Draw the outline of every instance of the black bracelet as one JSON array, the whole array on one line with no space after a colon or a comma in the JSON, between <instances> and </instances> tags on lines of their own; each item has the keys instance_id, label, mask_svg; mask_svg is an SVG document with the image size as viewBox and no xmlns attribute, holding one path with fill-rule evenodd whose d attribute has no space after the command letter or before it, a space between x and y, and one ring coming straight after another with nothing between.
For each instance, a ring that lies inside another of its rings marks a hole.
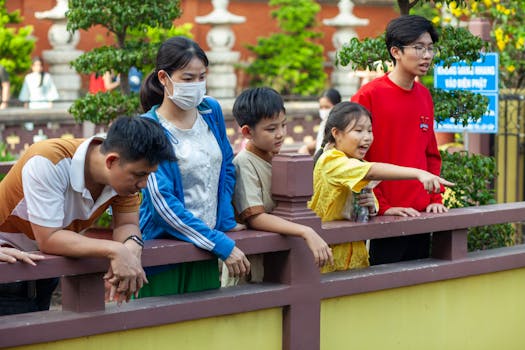
<instances>
[{"instance_id":1,"label":"black bracelet","mask_svg":"<svg viewBox=\"0 0 525 350\"><path fill-rule=\"evenodd\" d=\"M135 235L130 235L130 236L126 238L123 242L124 243L128 241L128 240L132 240L136 243L142 248L144 247L144 241L139 236Z\"/></svg>"}]
</instances>

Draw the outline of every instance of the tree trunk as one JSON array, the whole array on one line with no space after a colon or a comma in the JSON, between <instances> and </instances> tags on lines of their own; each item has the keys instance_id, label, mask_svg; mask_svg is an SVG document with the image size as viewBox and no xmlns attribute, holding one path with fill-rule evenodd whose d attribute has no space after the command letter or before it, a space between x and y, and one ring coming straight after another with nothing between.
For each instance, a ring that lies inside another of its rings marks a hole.
<instances>
[{"instance_id":1,"label":"tree trunk","mask_svg":"<svg viewBox=\"0 0 525 350\"><path fill-rule=\"evenodd\" d=\"M409 1L411 0L397 0L398 5L400 10L400 15L408 15L411 8L415 6L419 1L420 0L415 0L411 2Z\"/></svg>"}]
</instances>

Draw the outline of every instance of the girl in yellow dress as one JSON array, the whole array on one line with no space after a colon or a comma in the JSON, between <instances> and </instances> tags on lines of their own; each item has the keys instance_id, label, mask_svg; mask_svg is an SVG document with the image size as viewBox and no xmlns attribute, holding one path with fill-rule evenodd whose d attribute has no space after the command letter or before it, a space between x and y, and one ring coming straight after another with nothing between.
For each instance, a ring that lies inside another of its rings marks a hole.
<instances>
[{"instance_id":1,"label":"girl in yellow dress","mask_svg":"<svg viewBox=\"0 0 525 350\"><path fill-rule=\"evenodd\" d=\"M308 205L323 221L352 220L354 216L354 196L358 196L357 201L360 206L368 207L371 215L377 212L377 202L372 192L360 194L361 189L373 187L376 181L383 180L417 179L423 184L425 190L436 193L442 191L442 185L451 186L454 184L421 169L399 166L391 164L367 162L363 160L373 140L371 116L367 109L359 104L352 102L341 102L332 109L327 119L322 146L314 158L315 164L313 177L314 183L314 194ZM331 245L334 258L334 265L325 266L321 269L321 273L365 267L369 266L368 253L364 240L340 244Z\"/></svg>"}]
</instances>

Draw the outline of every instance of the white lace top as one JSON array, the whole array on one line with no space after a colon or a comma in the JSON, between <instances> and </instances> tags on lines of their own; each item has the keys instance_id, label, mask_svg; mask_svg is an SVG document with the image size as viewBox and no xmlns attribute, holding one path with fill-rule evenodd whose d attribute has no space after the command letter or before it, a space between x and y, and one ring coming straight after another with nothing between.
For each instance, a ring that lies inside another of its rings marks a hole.
<instances>
[{"instance_id":1,"label":"white lace top","mask_svg":"<svg viewBox=\"0 0 525 350\"><path fill-rule=\"evenodd\" d=\"M173 137L172 142L182 178L185 207L194 215L205 222L209 227L214 228L216 224L217 209L218 203L218 188L220 172L222 160L222 154L217 141L212 132L200 114L198 114L195 122L191 129L180 129L170 122L158 115L160 123L171 133Z\"/></svg>"}]
</instances>

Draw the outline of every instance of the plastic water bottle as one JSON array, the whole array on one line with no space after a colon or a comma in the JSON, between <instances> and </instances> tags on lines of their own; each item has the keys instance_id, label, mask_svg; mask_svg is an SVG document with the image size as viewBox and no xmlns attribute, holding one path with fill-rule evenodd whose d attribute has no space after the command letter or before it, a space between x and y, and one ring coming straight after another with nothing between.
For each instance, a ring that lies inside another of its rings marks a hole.
<instances>
[{"instance_id":1,"label":"plastic water bottle","mask_svg":"<svg viewBox=\"0 0 525 350\"><path fill-rule=\"evenodd\" d=\"M368 222L369 220L369 208L365 206L361 206L357 204L358 198L358 196L355 196L356 205L355 206L355 221L358 222ZM372 190L365 188L363 188L360 192L360 194L363 194L368 193Z\"/></svg>"}]
</instances>

